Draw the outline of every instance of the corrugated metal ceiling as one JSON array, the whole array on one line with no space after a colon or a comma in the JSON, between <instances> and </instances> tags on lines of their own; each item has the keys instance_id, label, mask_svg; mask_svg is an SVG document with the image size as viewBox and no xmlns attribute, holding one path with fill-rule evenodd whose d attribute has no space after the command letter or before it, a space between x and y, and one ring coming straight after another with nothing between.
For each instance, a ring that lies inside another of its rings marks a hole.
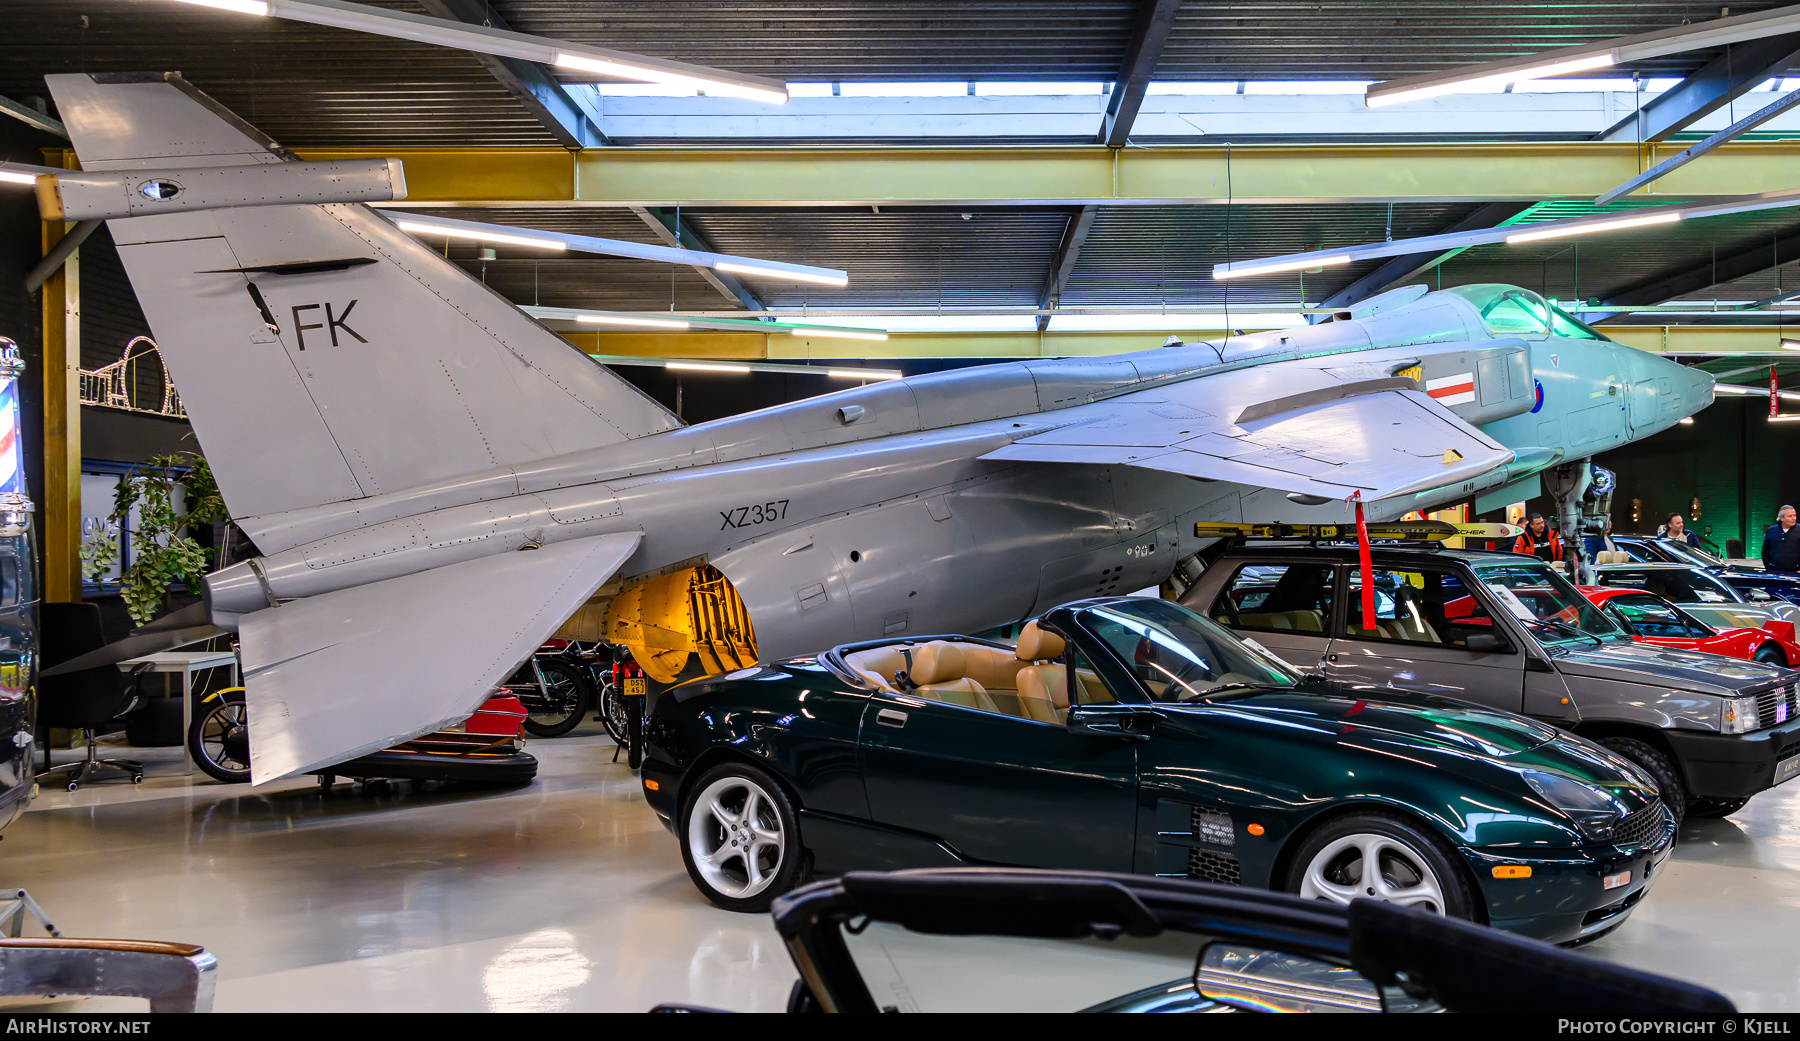
<instances>
[{"instance_id":1,"label":"corrugated metal ceiling","mask_svg":"<svg viewBox=\"0 0 1800 1041\"><path fill-rule=\"evenodd\" d=\"M1223 282L1212 279L1212 265L1233 258L1244 259L1383 240L1388 231L1389 209L1386 205L1239 205L1231 206L1117 207L1100 209L1061 300L1064 307L1217 305L1225 302L1229 290L1231 302L1294 306L1301 298L1302 283L1308 300L1319 300L1380 265L1380 261L1329 268L1317 274L1288 273ZM1476 208L1475 204L1396 205L1391 212L1393 238L1436 233L1462 219Z\"/></svg>"},{"instance_id":2,"label":"corrugated metal ceiling","mask_svg":"<svg viewBox=\"0 0 1800 1041\"><path fill-rule=\"evenodd\" d=\"M1537 52L1557 47L1716 19L1725 5L1681 0L1510 3L1480 2L1446 3L1436 0L1393 0L1383 3L1284 2L1277 0L1246 2L1188 2L1181 9L1158 71L1159 78L1205 80L1270 79L1386 79ZM1638 71L1653 75L1685 75L1714 56L1709 52L1695 51L1625 66L1607 73ZM1785 0L1728 4L1731 14L1739 15L1787 5Z\"/></svg>"},{"instance_id":3,"label":"corrugated metal ceiling","mask_svg":"<svg viewBox=\"0 0 1800 1041\"><path fill-rule=\"evenodd\" d=\"M897 306L922 307L1037 306L1071 211L1045 207L1025 209L970 208L949 210L930 208L884 209L878 213L863 209L703 210L684 211L683 216L718 251L846 270L852 281L843 289L750 279L749 283L771 306Z\"/></svg>"},{"instance_id":4,"label":"corrugated metal ceiling","mask_svg":"<svg viewBox=\"0 0 1800 1041\"><path fill-rule=\"evenodd\" d=\"M21 100L42 93L45 72L175 70L286 145L352 147L549 145L552 137L467 54L356 33L141 0L0 0L0 94ZM708 0L498 0L514 28L785 79L1105 79L1114 75L1127 45L1136 3L815 3ZM1185 5L1158 75L1166 79L1383 78L1718 17L1719 6L1692 2L1496 3L1192 3ZM751 281L771 305L979 308L1036 305L1072 212L1063 208L757 210L693 211L684 215L722 251L842 268L853 276L846 290ZM1385 206L1114 207L1102 210L1063 298L1065 307L1218 303L1225 293L1209 271L1216 261L1382 239L1389 224ZM1444 283L1502 280L1588 297L1737 250L1800 221L1766 213L1594 239L1574 249L1493 247L1467 252L1444 267ZM540 259L504 249L487 267L487 281L521 302L628 309L722 308L726 301L689 269L606 258ZM570 207L451 215L657 242L630 213ZM1398 205L1391 230L1395 238L1442 231L1473 208L1466 205ZM1300 275L1232 283L1233 302L1274 307L1300 299ZM1303 277L1314 300L1374 267L1372 263ZM1645 68L1668 76L1690 70L1707 56L1690 52ZM1730 291L1761 296L1752 276ZM383 0L378 6L417 10L416 3ZM1733 4L1735 14L1780 3Z\"/></svg>"},{"instance_id":5,"label":"corrugated metal ceiling","mask_svg":"<svg viewBox=\"0 0 1800 1041\"><path fill-rule=\"evenodd\" d=\"M672 0L655 4L630 0L499 0L494 5L516 30L795 81L821 80L1108 79L1116 76L1130 37L1138 5L1130 0L1093 0L1071 3L982 0L965 4L895 0L881 3L726 0Z\"/></svg>"},{"instance_id":6,"label":"corrugated metal ceiling","mask_svg":"<svg viewBox=\"0 0 1800 1041\"><path fill-rule=\"evenodd\" d=\"M294 147L342 145L349 147L555 145L555 139L479 64L465 52L276 19L262 19L174 3L137 0L2 0L0 10L0 94L18 101L47 94L43 75L61 72L180 72L195 85L281 143ZM370 5L420 12L417 4L387 1Z\"/></svg>"},{"instance_id":7,"label":"corrugated metal ceiling","mask_svg":"<svg viewBox=\"0 0 1800 1041\"><path fill-rule=\"evenodd\" d=\"M1607 233L1603 235L1518 245L1489 245L1468 250L1442 266L1445 285L1492 281L1516 284L1559 299L1602 299L1619 290L1687 270L1705 270L1712 261L1762 249L1768 250L1770 269L1687 297L1696 299L1755 300L1774 294L1777 284L1776 262L1793 259L1776 256L1775 240L1800 233L1800 213L1778 210L1718 217ZM1791 272L1780 274L1783 286L1800 289Z\"/></svg>"}]
</instances>

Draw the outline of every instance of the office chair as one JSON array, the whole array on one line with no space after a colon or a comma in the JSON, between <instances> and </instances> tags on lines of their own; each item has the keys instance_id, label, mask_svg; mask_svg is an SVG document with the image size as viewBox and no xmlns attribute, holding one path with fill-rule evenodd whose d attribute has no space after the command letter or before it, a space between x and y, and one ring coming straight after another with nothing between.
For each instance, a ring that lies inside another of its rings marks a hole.
<instances>
[{"instance_id":1,"label":"office chair","mask_svg":"<svg viewBox=\"0 0 1800 1041\"><path fill-rule=\"evenodd\" d=\"M87 741L84 760L51 768L48 743L45 748L45 769L36 776L40 784L53 775L67 775L67 789L74 792L82 782L96 779L105 770L123 770L134 784L143 781L143 765L135 760L97 758L96 730L128 708L133 688L117 665L110 665L38 680L38 721L41 726L83 730ZM106 645L98 606L91 603L45 603L40 606L41 664L46 668Z\"/></svg>"}]
</instances>

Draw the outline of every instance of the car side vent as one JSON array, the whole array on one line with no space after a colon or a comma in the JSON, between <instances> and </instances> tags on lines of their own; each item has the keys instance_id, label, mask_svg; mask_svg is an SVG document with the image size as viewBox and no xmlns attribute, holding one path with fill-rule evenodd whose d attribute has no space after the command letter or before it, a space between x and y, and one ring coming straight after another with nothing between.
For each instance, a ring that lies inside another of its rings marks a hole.
<instances>
[{"instance_id":1,"label":"car side vent","mask_svg":"<svg viewBox=\"0 0 1800 1041\"><path fill-rule=\"evenodd\" d=\"M1194 837L1201 841L1223 846L1231 846L1235 844L1235 831L1229 814L1219 809L1201 806L1193 806L1191 812L1192 829Z\"/></svg>"},{"instance_id":2,"label":"car side vent","mask_svg":"<svg viewBox=\"0 0 1800 1041\"><path fill-rule=\"evenodd\" d=\"M1230 885L1241 885L1241 873L1238 860L1234 855L1197 849L1188 851L1188 877L1195 880Z\"/></svg>"}]
</instances>

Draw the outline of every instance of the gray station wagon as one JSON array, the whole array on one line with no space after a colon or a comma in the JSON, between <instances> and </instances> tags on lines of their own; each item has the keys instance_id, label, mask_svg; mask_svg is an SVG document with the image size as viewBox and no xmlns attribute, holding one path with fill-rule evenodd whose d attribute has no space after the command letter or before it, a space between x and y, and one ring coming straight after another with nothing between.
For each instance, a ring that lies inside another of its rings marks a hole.
<instances>
[{"instance_id":1,"label":"gray station wagon","mask_svg":"<svg viewBox=\"0 0 1800 1041\"><path fill-rule=\"evenodd\" d=\"M1638 763L1653 776L1675 816L1722 816L1738 810L1753 794L1800 775L1800 704L1796 700L1797 672L1761 663L1637 643L1550 565L1523 555L1446 549L1376 547L1372 555L1376 608L1373 629L1362 628L1361 572L1354 546L1246 546L1224 550L1179 599L1184 606L1209 616L1293 665L1347 687L1388 686L1448 696L1541 719L1591 739Z\"/></svg>"}]
</instances>

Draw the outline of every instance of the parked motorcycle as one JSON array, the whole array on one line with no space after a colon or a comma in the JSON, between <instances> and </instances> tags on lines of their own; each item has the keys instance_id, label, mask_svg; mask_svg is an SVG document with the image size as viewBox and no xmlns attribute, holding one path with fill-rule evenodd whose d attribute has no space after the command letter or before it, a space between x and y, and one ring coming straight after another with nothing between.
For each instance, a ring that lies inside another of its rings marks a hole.
<instances>
[{"instance_id":1,"label":"parked motorcycle","mask_svg":"<svg viewBox=\"0 0 1800 1041\"><path fill-rule=\"evenodd\" d=\"M568 641L550 639L500 687L520 700L528 713L524 726L528 733L541 737L555 737L569 733L580 723L589 706L595 704L594 668L589 659L594 653Z\"/></svg>"}]
</instances>

